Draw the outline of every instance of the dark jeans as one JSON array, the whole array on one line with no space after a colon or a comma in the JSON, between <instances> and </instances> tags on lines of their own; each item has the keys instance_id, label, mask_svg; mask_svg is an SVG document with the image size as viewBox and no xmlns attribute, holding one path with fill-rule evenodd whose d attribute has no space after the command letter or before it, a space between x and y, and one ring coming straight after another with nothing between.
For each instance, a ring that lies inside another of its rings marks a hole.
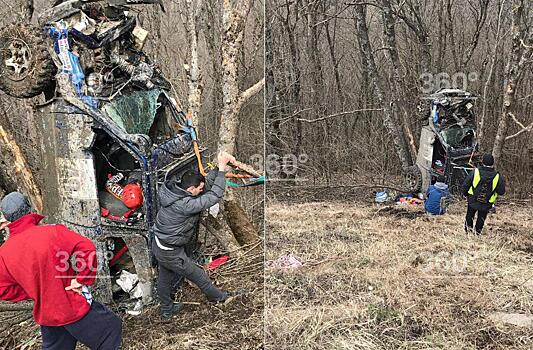
<instances>
[{"instance_id":1,"label":"dark jeans","mask_svg":"<svg viewBox=\"0 0 533 350\"><path fill-rule=\"evenodd\" d=\"M475 232L479 234L481 234L486 218L488 214L488 211L478 210L469 205L468 204L465 222L465 230L472 230L473 228L473 223L474 217L477 211L477 218L475 228Z\"/></svg>"},{"instance_id":2,"label":"dark jeans","mask_svg":"<svg viewBox=\"0 0 533 350\"><path fill-rule=\"evenodd\" d=\"M76 322L63 326L41 326L42 342L42 350L74 350L78 341L93 350L116 350L120 349L122 334L122 322L120 318L110 310L100 303L93 301L90 310L83 318Z\"/></svg>"},{"instance_id":3,"label":"dark jeans","mask_svg":"<svg viewBox=\"0 0 533 350\"><path fill-rule=\"evenodd\" d=\"M215 287L204 270L197 265L193 260L188 257L182 247L176 247L171 251L159 249L154 239L152 246L153 251L159 265L158 292L161 304L161 312L167 312L172 310L174 297L173 292L174 286L180 277L185 278L194 283L205 294L209 301L224 301L228 295Z\"/></svg>"}]
</instances>

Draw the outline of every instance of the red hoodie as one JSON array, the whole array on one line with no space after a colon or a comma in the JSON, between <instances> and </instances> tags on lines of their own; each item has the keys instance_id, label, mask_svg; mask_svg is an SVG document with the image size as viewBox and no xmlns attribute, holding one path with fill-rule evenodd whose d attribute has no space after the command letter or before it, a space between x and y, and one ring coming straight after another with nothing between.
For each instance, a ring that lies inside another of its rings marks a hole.
<instances>
[{"instance_id":1,"label":"red hoodie","mask_svg":"<svg viewBox=\"0 0 533 350\"><path fill-rule=\"evenodd\" d=\"M79 283L91 286L95 280L97 263L95 246L90 240L68 229L62 225L37 225L44 217L37 214L28 214L8 225L10 233L9 238L0 248L0 300L6 300L14 302L30 299L34 301L34 308L33 315L37 324L48 326L60 326L73 323L79 320L88 313L90 305L83 296L73 291L66 291L65 287L69 286L72 279L76 278ZM70 266L70 256L76 257L76 266Z\"/></svg>"}]
</instances>

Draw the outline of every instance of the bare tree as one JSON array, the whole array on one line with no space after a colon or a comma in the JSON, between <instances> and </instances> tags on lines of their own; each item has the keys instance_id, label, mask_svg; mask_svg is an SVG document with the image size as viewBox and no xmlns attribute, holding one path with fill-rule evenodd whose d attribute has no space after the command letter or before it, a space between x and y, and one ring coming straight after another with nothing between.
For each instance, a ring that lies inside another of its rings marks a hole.
<instances>
[{"instance_id":1,"label":"bare tree","mask_svg":"<svg viewBox=\"0 0 533 350\"><path fill-rule=\"evenodd\" d=\"M421 7L417 0L407 0L401 2L397 10L397 14L415 35L420 44L421 55L420 53L421 66L420 73L431 71L432 58L429 31L423 19L423 16L421 12Z\"/></svg>"},{"instance_id":2,"label":"bare tree","mask_svg":"<svg viewBox=\"0 0 533 350\"><path fill-rule=\"evenodd\" d=\"M482 112L479 120L478 133L477 135L478 139L478 143L482 145L484 138L484 133L485 121L487 106L487 94L491 80L492 80L495 66L497 61L498 51L501 47L501 43L502 21L504 6L506 0L500 0L499 5L496 28L495 41L494 48L491 56L491 60L489 69L488 76L485 83L483 88L483 92L482 96L483 100Z\"/></svg>"},{"instance_id":3,"label":"bare tree","mask_svg":"<svg viewBox=\"0 0 533 350\"><path fill-rule=\"evenodd\" d=\"M412 160L406 145L405 136L392 115L391 105L385 102L383 90L378 73L373 52L370 43L368 32L368 28L366 23L367 15L366 5L355 5L354 11L357 24L357 33L360 50L365 62L364 70L366 69L371 80L377 98L381 106L383 106L383 124L392 138L395 146L396 151L403 168L406 169L412 165Z\"/></svg>"},{"instance_id":4,"label":"bare tree","mask_svg":"<svg viewBox=\"0 0 533 350\"><path fill-rule=\"evenodd\" d=\"M497 132L493 147L493 153L496 163L500 160L505 142L508 138L512 138L517 136L508 136L509 120L510 116L521 128L520 134L531 130L531 126L525 127L512 113L514 107L516 90L526 64L532 63L533 55L533 30L528 26L527 21L524 17L524 0L515 0L513 3L513 19L511 32L512 38L512 48L507 65L504 88L504 100L502 108L502 112L499 120Z\"/></svg>"},{"instance_id":5,"label":"bare tree","mask_svg":"<svg viewBox=\"0 0 533 350\"><path fill-rule=\"evenodd\" d=\"M186 26L187 38L189 46L188 64L185 67L188 80L188 115L192 116L193 125L198 125L198 116L200 109L202 94L202 90L201 75L198 56L199 52L198 41L200 16L203 9L203 4L202 0L186 0Z\"/></svg>"},{"instance_id":6,"label":"bare tree","mask_svg":"<svg viewBox=\"0 0 533 350\"><path fill-rule=\"evenodd\" d=\"M491 1L485 0L390 0L350 1L330 0L308 1L273 0L267 4L267 27L267 77L275 83L275 89L268 90L267 133L272 148L309 155L309 161L299 166L299 178L308 180L310 184L338 183L337 179L388 181L395 182L404 165L413 162L422 125L428 121L429 105L424 97L443 87L457 87L482 96L473 106L479 122L478 143L492 146L497 131L501 107L504 103L503 84L512 41L508 39L512 14L510 0ZM531 114L531 97L527 87L532 77L531 69L522 69L521 82L518 86L512 113L520 124L509 115L510 127L506 135L508 152L503 152L504 174L515 185L527 171L527 154L522 150L533 149L532 139L525 137L533 120ZM359 23L356 12L344 11L359 6L365 6L368 48L362 50L359 40L360 26L354 34L354 23ZM531 14L531 5L524 1L524 14ZM317 76L323 97L317 100ZM298 98L291 98L293 91L299 91ZM318 57L320 68L316 66L314 57ZM393 135L401 135L400 143Z\"/></svg>"},{"instance_id":7,"label":"bare tree","mask_svg":"<svg viewBox=\"0 0 533 350\"><path fill-rule=\"evenodd\" d=\"M243 91L239 88L238 71L239 64L238 60L242 49L246 16L250 9L251 2L244 0L224 0L223 5L222 65L223 73L223 106L219 136L218 150L230 153L235 153L237 130L239 123L239 113L244 103L263 89L264 83L264 78ZM258 240L258 233L235 196L234 192L230 189L226 193L224 201L224 209L227 221L240 244L248 244Z\"/></svg>"},{"instance_id":8,"label":"bare tree","mask_svg":"<svg viewBox=\"0 0 533 350\"><path fill-rule=\"evenodd\" d=\"M405 86L401 77L400 68L400 62L397 45L395 26L395 19L393 16L392 8L390 0L381 0L384 31L385 50L391 62L391 73L392 77L391 88L391 110L395 117L396 123L402 125L401 132L407 136L401 138L402 146L409 165L413 165L413 158L416 154L416 148L414 138L407 120L409 114L406 109L407 104L403 96L403 91L405 91ZM408 138L409 140L409 146L405 144Z\"/></svg>"},{"instance_id":9,"label":"bare tree","mask_svg":"<svg viewBox=\"0 0 533 350\"><path fill-rule=\"evenodd\" d=\"M238 118L239 113L244 103L253 96L261 91L264 85L264 79L260 80L244 91L240 91L238 77L239 57L242 46L244 34L244 28L247 14L250 9L251 2L242 0L224 0L223 5L223 26L222 49L223 87L223 106L221 127L219 133L219 140L218 149L231 153L235 152L235 139L237 134Z\"/></svg>"}]
</instances>

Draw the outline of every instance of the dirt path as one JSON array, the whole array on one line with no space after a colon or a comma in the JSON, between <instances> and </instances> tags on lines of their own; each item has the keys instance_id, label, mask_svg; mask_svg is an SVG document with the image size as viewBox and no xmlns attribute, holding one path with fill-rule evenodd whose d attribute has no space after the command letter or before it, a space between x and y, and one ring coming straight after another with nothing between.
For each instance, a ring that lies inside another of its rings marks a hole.
<instances>
[{"instance_id":1,"label":"dirt path","mask_svg":"<svg viewBox=\"0 0 533 350\"><path fill-rule=\"evenodd\" d=\"M395 206L391 208L361 203L354 204L323 202L293 205L272 203L267 210L268 217L266 259L273 260L290 252L304 263L303 267L289 270L271 269L266 270L267 319L267 345L279 349L533 349L533 328L492 321L497 312L533 315L533 274L531 269L533 258L533 208L510 204L499 206L497 215L490 215L484 236L467 236L462 228L465 203L453 204L446 216L433 217L422 214L422 207L406 210Z\"/></svg>"}]
</instances>

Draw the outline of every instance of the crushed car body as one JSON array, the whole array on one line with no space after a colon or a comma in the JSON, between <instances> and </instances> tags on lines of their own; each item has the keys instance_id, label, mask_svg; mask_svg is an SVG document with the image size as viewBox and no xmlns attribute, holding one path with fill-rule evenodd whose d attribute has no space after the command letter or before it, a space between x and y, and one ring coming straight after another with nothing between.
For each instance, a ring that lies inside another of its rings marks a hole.
<instances>
[{"instance_id":1,"label":"crushed car body","mask_svg":"<svg viewBox=\"0 0 533 350\"><path fill-rule=\"evenodd\" d=\"M62 223L92 239L97 246L100 264L97 293L103 301L111 301L114 295L121 294L120 285L124 285L125 276L137 282L131 290L121 290L145 304L152 300L153 278L150 249L150 230L158 210L157 195L159 186L171 176L177 176L189 169L198 167L197 161L204 149L194 151L193 142L195 132L179 104L170 94L171 85L163 76L160 70L142 50L148 33L138 25L137 17L127 6L135 4L161 4L160 1L136 0L83 1L72 0L57 4L39 16L40 28L28 25L14 25L0 31L0 89L12 96L26 99L44 93L46 101L36 108L35 118L41 135L46 173L43 189L44 211L50 222ZM125 272L136 275L130 278Z\"/></svg>"},{"instance_id":2,"label":"crushed car body","mask_svg":"<svg viewBox=\"0 0 533 350\"><path fill-rule=\"evenodd\" d=\"M418 180L414 186L419 191L424 191L437 176L444 176L453 193L460 193L461 186L469 170L471 170L478 157L477 153L478 147L476 140L476 118L473 109L476 97L466 91L455 89L442 89L428 97L431 102L427 125L422 127L416 165L420 171Z\"/></svg>"}]
</instances>

